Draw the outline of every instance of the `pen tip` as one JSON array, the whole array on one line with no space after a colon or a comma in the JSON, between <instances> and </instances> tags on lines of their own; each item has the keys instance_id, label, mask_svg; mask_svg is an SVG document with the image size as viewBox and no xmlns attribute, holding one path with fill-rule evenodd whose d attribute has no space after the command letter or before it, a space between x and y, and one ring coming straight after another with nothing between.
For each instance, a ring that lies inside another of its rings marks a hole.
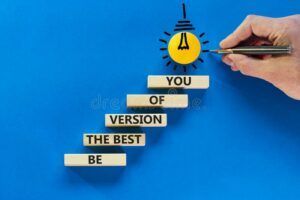
<instances>
[{"instance_id":1,"label":"pen tip","mask_svg":"<svg viewBox=\"0 0 300 200\"><path fill-rule=\"evenodd\" d=\"M209 52L214 53L218 53L218 50L209 50Z\"/></svg>"}]
</instances>

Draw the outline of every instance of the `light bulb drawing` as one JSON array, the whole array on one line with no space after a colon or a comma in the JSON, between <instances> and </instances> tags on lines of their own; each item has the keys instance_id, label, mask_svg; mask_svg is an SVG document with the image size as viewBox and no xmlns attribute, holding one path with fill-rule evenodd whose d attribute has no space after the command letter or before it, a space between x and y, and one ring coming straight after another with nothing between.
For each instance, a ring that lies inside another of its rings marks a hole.
<instances>
[{"instance_id":1,"label":"light bulb drawing","mask_svg":"<svg viewBox=\"0 0 300 200\"><path fill-rule=\"evenodd\" d=\"M194 32L195 30L190 20L187 19L186 14L186 8L184 2L182 5L183 15L183 19L179 20L175 26L173 34L164 31L164 35L168 38L164 39L159 39L159 41L163 43L164 46L159 49L162 51L167 51L167 53L161 57L166 60L166 66L170 66L173 62L173 69L176 70L178 66L182 66L185 73L187 70L187 66L191 66L195 69L197 69L196 62L204 63L204 61L200 56L201 52L208 52L208 50L203 50L202 47L210 42L208 40L202 41L202 39L206 33L202 33L197 37Z\"/></svg>"}]
</instances>

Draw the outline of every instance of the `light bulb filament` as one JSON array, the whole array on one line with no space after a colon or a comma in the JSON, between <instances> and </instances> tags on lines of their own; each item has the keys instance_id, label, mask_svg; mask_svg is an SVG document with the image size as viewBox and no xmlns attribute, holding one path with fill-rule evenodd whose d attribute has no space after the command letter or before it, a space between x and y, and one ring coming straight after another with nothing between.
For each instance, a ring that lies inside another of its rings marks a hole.
<instances>
[{"instance_id":1,"label":"light bulb filament","mask_svg":"<svg viewBox=\"0 0 300 200\"><path fill-rule=\"evenodd\" d=\"M184 33L181 33L180 43L178 47L178 50L189 50L189 45L187 39L186 32L182 32Z\"/></svg>"}]
</instances>

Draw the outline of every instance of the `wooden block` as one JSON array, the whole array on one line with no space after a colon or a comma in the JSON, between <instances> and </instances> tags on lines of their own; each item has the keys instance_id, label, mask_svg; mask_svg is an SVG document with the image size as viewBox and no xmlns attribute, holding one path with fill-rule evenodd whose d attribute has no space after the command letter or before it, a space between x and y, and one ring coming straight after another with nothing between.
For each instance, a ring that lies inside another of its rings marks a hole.
<instances>
[{"instance_id":1,"label":"wooden block","mask_svg":"<svg viewBox=\"0 0 300 200\"><path fill-rule=\"evenodd\" d=\"M161 94L158 94L154 95L127 95L127 107L152 107L171 108L184 108L188 107L188 95L184 94L179 94L173 95L165 94L159 95Z\"/></svg>"},{"instance_id":2,"label":"wooden block","mask_svg":"<svg viewBox=\"0 0 300 200\"><path fill-rule=\"evenodd\" d=\"M169 75L171 76L148 76L148 88L173 88L192 89L207 89L209 86L209 76L173 76Z\"/></svg>"},{"instance_id":3,"label":"wooden block","mask_svg":"<svg viewBox=\"0 0 300 200\"><path fill-rule=\"evenodd\" d=\"M167 115L165 114L106 114L105 117L105 126L108 127L165 127L167 124Z\"/></svg>"},{"instance_id":4,"label":"wooden block","mask_svg":"<svg viewBox=\"0 0 300 200\"><path fill-rule=\"evenodd\" d=\"M64 157L64 165L67 166L126 166L126 154L65 154Z\"/></svg>"},{"instance_id":5,"label":"wooden block","mask_svg":"<svg viewBox=\"0 0 300 200\"><path fill-rule=\"evenodd\" d=\"M137 133L121 133L107 134L103 133L99 134L100 133L95 134L91 133L88 133L83 135L83 142L84 146L145 146L145 134Z\"/></svg>"}]
</instances>

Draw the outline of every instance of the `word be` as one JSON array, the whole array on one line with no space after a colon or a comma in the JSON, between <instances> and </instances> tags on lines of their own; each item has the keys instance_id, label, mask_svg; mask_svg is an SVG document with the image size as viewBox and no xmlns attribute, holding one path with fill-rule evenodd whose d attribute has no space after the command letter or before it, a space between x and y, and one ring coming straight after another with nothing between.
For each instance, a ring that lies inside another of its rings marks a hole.
<instances>
[{"instance_id":1,"label":"word be","mask_svg":"<svg viewBox=\"0 0 300 200\"><path fill-rule=\"evenodd\" d=\"M126 166L126 154L122 153L118 154L65 154L64 157L64 165L67 166L115 166Z\"/></svg>"}]
</instances>

